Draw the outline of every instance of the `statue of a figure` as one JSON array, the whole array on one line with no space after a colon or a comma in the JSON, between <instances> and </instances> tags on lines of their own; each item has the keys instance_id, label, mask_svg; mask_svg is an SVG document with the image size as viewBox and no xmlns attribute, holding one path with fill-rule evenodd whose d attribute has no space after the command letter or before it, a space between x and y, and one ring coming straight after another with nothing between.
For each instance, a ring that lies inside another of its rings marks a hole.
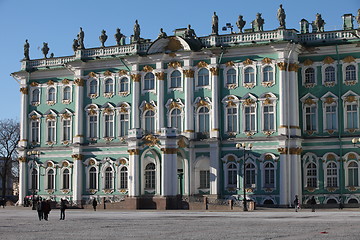
<instances>
[{"instance_id":1,"label":"statue of a figure","mask_svg":"<svg viewBox=\"0 0 360 240\"><path fill-rule=\"evenodd\" d=\"M257 13L256 18L254 21L252 21L253 30L256 31L263 31L263 27L264 23L265 23L263 18L261 17L261 13Z\"/></svg>"},{"instance_id":2,"label":"statue of a figure","mask_svg":"<svg viewBox=\"0 0 360 240\"><path fill-rule=\"evenodd\" d=\"M74 39L73 42L72 48L75 53L79 48L79 44L77 39Z\"/></svg>"},{"instance_id":3,"label":"statue of a figure","mask_svg":"<svg viewBox=\"0 0 360 240\"><path fill-rule=\"evenodd\" d=\"M28 39L26 39L24 46L24 59L22 60L30 60L29 56L29 52L30 44L28 43Z\"/></svg>"},{"instance_id":4,"label":"statue of a figure","mask_svg":"<svg viewBox=\"0 0 360 240\"><path fill-rule=\"evenodd\" d=\"M216 13L215 11L212 17L212 35L218 35L218 15L217 17Z\"/></svg>"},{"instance_id":5,"label":"statue of a figure","mask_svg":"<svg viewBox=\"0 0 360 240\"><path fill-rule=\"evenodd\" d=\"M192 28L191 30L191 25L189 24L187 29L185 31L185 38L196 38L196 35L194 30Z\"/></svg>"},{"instance_id":6,"label":"statue of a figure","mask_svg":"<svg viewBox=\"0 0 360 240\"><path fill-rule=\"evenodd\" d=\"M314 23L317 29L317 32L324 32L324 28L325 22L322 18L321 14L317 13L316 15L316 19L315 19Z\"/></svg>"},{"instance_id":7,"label":"statue of a figure","mask_svg":"<svg viewBox=\"0 0 360 240\"><path fill-rule=\"evenodd\" d=\"M139 42L140 40L140 25L138 24L138 20L135 21L134 30L133 41L135 42Z\"/></svg>"},{"instance_id":8,"label":"statue of a figure","mask_svg":"<svg viewBox=\"0 0 360 240\"><path fill-rule=\"evenodd\" d=\"M51 53L50 56L50 58L54 58L54 53Z\"/></svg>"},{"instance_id":9,"label":"statue of a figure","mask_svg":"<svg viewBox=\"0 0 360 240\"><path fill-rule=\"evenodd\" d=\"M162 38L166 38L167 36L167 35L164 31L163 33L163 28L160 28L160 32L158 36L158 39Z\"/></svg>"},{"instance_id":10,"label":"statue of a figure","mask_svg":"<svg viewBox=\"0 0 360 240\"><path fill-rule=\"evenodd\" d=\"M241 33L243 32L242 30L244 27L246 23L247 22L243 20L243 16L241 15L240 14L236 23L237 27L239 28L239 32Z\"/></svg>"},{"instance_id":11,"label":"statue of a figure","mask_svg":"<svg viewBox=\"0 0 360 240\"><path fill-rule=\"evenodd\" d=\"M124 45L125 43L125 36L121 33L119 27L118 29L117 27L116 32L114 36L117 44L117 46Z\"/></svg>"},{"instance_id":12,"label":"statue of a figure","mask_svg":"<svg viewBox=\"0 0 360 240\"><path fill-rule=\"evenodd\" d=\"M102 33L99 37L99 39L101 43L101 47L105 47L105 45L104 45L108 37L106 34L106 31L104 30L102 30Z\"/></svg>"},{"instance_id":13,"label":"statue of a figure","mask_svg":"<svg viewBox=\"0 0 360 240\"><path fill-rule=\"evenodd\" d=\"M85 49L84 44L84 33L82 29L82 27L80 27L80 30L77 36L78 39L79 49Z\"/></svg>"},{"instance_id":14,"label":"statue of a figure","mask_svg":"<svg viewBox=\"0 0 360 240\"><path fill-rule=\"evenodd\" d=\"M358 25L359 30L360 28L360 9L358 9L358 16L357 14L356 18Z\"/></svg>"},{"instance_id":15,"label":"statue of a figure","mask_svg":"<svg viewBox=\"0 0 360 240\"><path fill-rule=\"evenodd\" d=\"M277 13L277 18L279 22L280 26L280 28L285 28L283 29L287 28L285 26L285 20L286 16L285 11L282 7L282 5L281 3Z\"/></svg>"},{"instance_id":16,"label":"statue of a figure","mask_svg":"<svg viewBox=\"0 0 360 240\"><path fill-rule=\"evenodd\" d=\"M43 55L44 53L44 58L47 58L47 55L49 51L48 43L44 42L43 41L43 45L42 50L41 48Z\"/></svg>"}]
</instances>

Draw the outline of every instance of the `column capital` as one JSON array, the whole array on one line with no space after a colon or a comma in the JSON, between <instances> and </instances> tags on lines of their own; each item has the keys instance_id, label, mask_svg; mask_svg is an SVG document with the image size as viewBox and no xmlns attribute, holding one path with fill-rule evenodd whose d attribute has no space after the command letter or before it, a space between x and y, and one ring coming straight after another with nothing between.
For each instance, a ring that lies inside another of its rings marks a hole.
<instances>
[{"instance_id":1,"label":"column capital","mask_svg":"<svg viewBox=\"0 0 360 240\"><path fill-rule=\"evenodd\" d=\"M139 155L140 154L140 150L138 149L128 149L129 155Z\"/></svg>"},{"instance_id":2,"label":"column capital","mask_svg":"<svg viewBox=\"0 0 360 240\"><path fill-rule=\"evenodd\" d=\"M280 70L285 71L287 70L287 65L289 65L285 62L281 62L277 63L277 64Z\"/></svg>"},{"instance_id":3,"label":"column capital","mask_svg":"<svg viewBox=\"0 0 360 240\"><path fill-rule=\"evenodd\" d=\"M133 82L140 82L141 80L141 74L131 74L131 79L132 77Z\"/></svg>"},{"instance_id":4,"label":"column capital","mask_svg":"<svg viewBox=\"0 0 360 240\"><path fill-rule=\"evenodd\" d=\"M194 78L194 70L188 69L184 69L183 71L184 75L188 78Z\"/></svg>"},{"instance_id":5,"label":"column capital","mask_svg":"<svg viewBox=\"0 0 360 240\"><path fill-rule=\"evenodd\" d=\"M28 88L26 87L22 87L21 89L20 87L20 92L24 94L25 95L29 94L28 93Z\"/></svg>"},{"instance_id":6,"label":"column capital","mask_svg":"<svg viewBox=\"0 0 360 240\"><path fill-rule=\"evenodd\" d=\"M211 66L210 71L214 76L218 76L219 74L219 68L217 67L212 67Z\"/></svg>"},{"instance_id":7,"label":"column capital","mask_svg":"<svg viewBox=\"0 0 360 240\"><path fill-rule=\"evenodd\" d=\"M161 151L165 154L176 154L178 150L177 148L161 148Z\"/></svg>"},{"instance_id":8,"label":"column capital","mask_svg":"<svg viewBox=\"0 0 360 240\"><path fill-rule=\"evenodd\" d=\"M78 78L74 80L75 85L81 87L79 86L83 87L85 84L85 80L81 78Z\"/></svg>"},{"instance_id":9,"label":"column capital","mask_svg":"<svg viewBox=\"0 0 360 240\"><path fill-rule=\"evenodd\" d=\"M82 160L83 159L83 155L81 154L75 154L71 155L72 158L76 160Z\"/></svg>"},{"instance_id":10,"label":"column capital","mask_svg":"<svg viewBox=\"0 0 360 240\"><path fill-rule=\"evenodd\" d=\"M163 72L157 72L158 73L155 73L156 78L157 76L157 80L164 80L165 78L165 73Z\"/></svg>"}]
</instances>

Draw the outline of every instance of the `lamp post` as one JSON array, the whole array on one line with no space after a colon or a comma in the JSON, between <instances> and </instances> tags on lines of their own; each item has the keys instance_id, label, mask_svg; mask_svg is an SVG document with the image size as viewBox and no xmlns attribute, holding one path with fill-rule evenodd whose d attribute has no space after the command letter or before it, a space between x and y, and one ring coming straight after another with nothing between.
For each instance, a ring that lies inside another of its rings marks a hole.
<instances>
[{"instance_id":1,"label":"lamp post","mask_svg":"<svg viewBox=\"0 0 360 240\"><path fill-rule=\"evenodd\" d=\"M32 210L36 210L35 203L35 190L36 192L35 186L36 188L34 181L34 180L31 176L32 183L31 181L32 189ZM35 157L41 154L40 153L40 152L35 150L31 150L27 152L27 154L30 159L31 156L33 161L35 164Z\"/></svg>"},{"instance_id":2,"label":"lamp post","mask_svg":"<svg viewBox=\"0 0 360 240\"><path fill-rule=\"evenodd\" d=\"M223 27L222 28L223 31L227 31L227 29L230 29L232 31L229 33L233 34L234 33L233 30L233 25L230 23L225 23L227 24Z\"/></svg>"},{"instance_id":3,"label":"lamp post","mask_svg":"<svg viewBox=\"0 0 360 240\"><path fill-rule=\"evenodd\" d=\"M247 147L250 151L251 150L253 146L250 142L249 144L243 143L237 143L236 146L237 149L243 149L243 158L244 156L243 165L243 211L248 211L247 205L246 194L246 154L245 156Z\"/></svg>"}]
</instances>

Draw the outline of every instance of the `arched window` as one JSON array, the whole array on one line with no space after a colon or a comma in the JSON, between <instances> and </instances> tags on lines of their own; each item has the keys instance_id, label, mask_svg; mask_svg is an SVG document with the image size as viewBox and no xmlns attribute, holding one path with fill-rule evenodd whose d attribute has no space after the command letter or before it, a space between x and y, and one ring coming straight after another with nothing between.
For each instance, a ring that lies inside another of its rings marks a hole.
<instances>
[{"instance_id":1,"label":"arched window","mask_svg":"<svg viewBox=\"0 0 360 240\"><path fill-rule=\"evenodd\" d=\"M348 186L352 186L356 187L359 186L358 179L358 165L357 163L353 161L354 162L350 162L348 166Z\"/></svg>"},{"instance_id":2,"label":"arched window","mask_svg":"<svg viewBox=\"0 0 360 240\"><path fill-rule=\"evenodd\" d=\"M129 90L129 85L128 87L129 81L127 77L124 77L120 79L120 92L128 92Z\"/></svg>"},{"instance_id":3,"label":"arched window","mask_svg":"<svg viewBox=\"0 0 360 240\"><path fill-rule=\"evenodd\" d=\"M305 71L305 83L315 83L315 72L314 68L307 68Z\"/></svg>"},{"instance_id":4,"label":"arched window","mask_svg":"<svg viewBox=\"0 0 360 240\"><path fill-rule=\"evenodd\" d=\"M155 85L154 76L154 74L149 72L150 73L147 73L144 77L144 90L150 90L154 89Z\"/></svg>"},{"instance_id":5,"label":"arched window","mask_svg":"<svg viewBox=\"0 0 360 240\"><path fill-rule=\"evenodd\" d=\"M227 172L228 170L227 174L228 180L227 178L228 186L229 187L236 187L237 185L237 166L233 163L231 163L228 165Z\"/></svg>"},{"instance_id":6,"label":"arched window","mask_svg":"<svg viewBox=\"0 0 360 240\"><path fill-rule=\"evenodd\" d=\"M203 68L199 70L198 75L198 86L208 86L209 84L209 70L205 68Z\"/></svg>"},{"instance_id":7,"label":"arched window","mask_svg":"<svg viewBox=\"0 0 360 240\"><path fill-rule=\"evenodd\" d=\"M203 106L198 109L198 132L207 133L211 132L210 131L210 121L209 110L207 107Z\"/></svg>"},{"instance_id":8,"label":"arched window","mask_svg":"<svg viewBox=\"0 0 360 240\"><path fill-rule=\"evenodd\" d=\"M65 86L67 87L64 87L63 92L63 100L70 100L71 96L71 90L69 86Z\"/></svg>"},{"instance_id":9,"label":"arched window","mask_svg":"<svg viewBox=\"0 0 360 240\"><path fill-rule=\"evenodd\" d=\"M97 171L95 167L91 167L89 171L89 189L97 189Z\"/></svg>"},{"instance_id":10,"label":"arched window","mask_svg":"<svg viewBox=\"0 0 360 240\"><path fill-rule=\"evenodd\" d=\"M230 106L226 108L227 116L227 127L226 131L229 132L237 132L238 126L237 128L238 122L238 113L237 106Z\"/></svg>"},{"instance_id":11,"label":"arched window","mask_svg":"<svg viewBox=\"0 0 360 240\"><path fill-rule=\"evenodd\" d=\"M155 129L155 112L151 110L147 110L149 111L146 111L144 115L145 121L145 128L144 130L148 133L154 133Z\"/></svg>"},{"instance_id":12,"label":"arched window","mask_svg":"<svg viewBox=\"0 0 360 240\"><path fill-rule=\"evenodd\" d=\"M52 190L54 189L54 170L52 169L50 169L47 174L47 189Z\"/></svg>"},{"instance_id":13,"label":"arched window","mask_svg":"<svg viewBox=\"0 0 360 240\"><path fill-rule=\"evenodd\" d=\"M146 165L145 170L145 189L155 189L156 177L156 170L155 165L154 163L150 163Z\"/></svg>"},{"instance_id":14,"label":"arched window","mask_svg":"<svg viewBox=\"0 0 360 240\"><path fill-rule=\"evenodd\" d=\"M177 108L174 108L170 113L170 127L177 128L180 132L182 131L181 116L181 110Z\"/></svg>"},{"instance_id":15,"label":"arched window","mask_svg":"<svg viewBox=\"0 0 360 240\"><path fill-rule=\"evenodd\" d=\"M274 164L270 162L266 162L264 166L265 176L264 183L264 187L269 188L274 188L275 186L275 171Z\"/></svg>"},{"instance_id":16,"label":"arched window","mask_svg":"<svg viewBox=\"0 0 360 240\"><path fill-rule=\"evenodd\" d=\"M329 66L325 68L325 82L335 82L335 68L333 66Z\"/></svg>"},{"instance_id":17,"label":"arched window","mask_svg":"<svg viewBox=\"0 0 360 240\"><path fill-rule=\"evenodd\" d=\"M307 165L306 172L306 186L309 187L313 188L317 188L317 168L315 163L310 163Z\"/></svg>"},{"instance_id":18,"label":"arched window","mask_svg":"<svg viewBox=\"0 0 360 240\"><path fill-rule=\"evenodd\" d=\"M327 177L327 187L337 187L337 167L335 163L333 162L329 162L326 169Z\"/></svg>"},{"instance_id":19,"label":"arched window","mask_svg":"<svg viewBox=\"0 0 360 240\"><path fill-rule=\"evenodd\" d=\"M98 86L97 84L97 80L93 79L90 83L89 95L90 94L97 94L97 90Z\"/></svg>"},{"instance_id":20,"label":"arched window","mask_svg":"<svg viewBox=\"0 0 360 240\"><path fill-rule=\"evenodd\" d=\"M128 171L127 167L122 167L120 171L120 188L123 189L127 189L128 187Z\"/></svg>"},{"instance_id":21,"label":"arched window","mask_svg":"<svg viewBox=\"0 0 360 240\"><path fill-rule=\"evenodd\" d=\"M34 89L32 93L32 102L36 103L40 102L40 90L38 89Z\"/></svg>"},{"instance_id":22,"label":"arched window","mask_svg":"<svg viewBox=\"0 0 360 240\"><path fill-rule=\"evenodd\" d=\"M104 189L112 189L113 187L113 183L112 185L113 181L112 182L113 178L113 172L111 167L107 167L105 171L105 182Z\"/></svg>"},{"instance_id":23,"label":"arched window","mask_svg":"<svg viewBox=\"0 0 360 240\"><path fill-rule=\"evenodd\" d=\"M177 88L181 87L181 75L180 71L176 70L172 72L170 78L171 79L170 84L170 88Z\"/></svg>"},{"instance_id":24,"label":"arched window","mask_svg":"<svg viewBox=\"0 0 360 240\"><path fill-rule=\"evenodd\" d=\"M124 137L122 136L126 136L128 135L129 123L129 114L125 112L122 113L120 113L120 129L119 127L120 131L120 132L119 136Z\"/></svg>"},{"instance_id":25,"label":"arched window","mask_svg":"<svg viewBox=\"0 0 360 240\"><path fill-rule=\"evenodd\" d=\"M237 80L236 82L237 78L236 80L236 70L232 68L230 69L226 72L226 83L229 84L236 84Z\"/></svg>"},{"instance_id":26,"label":"arched window","mask_svg":"<svg viewBox=\"0 0 360 240\"><path fill-rule=\"evenodd\" d=\"M245 183L247 188L253 188L255 186L256 182L256 172L255 165L252 163L247 163L245 168L246 170Z\"/></svg>"},{"instance_id":27,"label":"arched window","mask_svg":"<svg viewBox=\"0 0 360 240\"><path fill-rule=\"evenodd\" d=\"M105 84L105 93L113 93L114 91L114 86L113 79L109 78L110 79L106 79Z\"/></svg>"},{"instance_id":28,"label":"arched window","mask_svg":"<svg viewBox=\"0 0 360 240\"><path fill-rule=\"evenodd\" d=\"M49 88L48 93L48 101L55 101L56 96L55 95L55 88L51 87L53 88Z\"/></svg>"},{"instance_id":29,"label":"arched window","mask_svg":"<svg viewBox=\"0 0 360 240\"><path fill-rule=\"evenodd\" d=\"M254 68L250 67L249 67L245 69L244 74L245 76L244 83L255 83L255 73Z\"/></svg>"},{"instance_id":30,"label":"arched window","mask_svg":"<svg viewBox=\"0 0 360 240\"><path fill-rule=\"evenodd\" d=\"M34 190L38 189L38 181L37 183L38 177L38 173L37 169L34 168L31 173L31 189Z\"/></svg>"},{"instance_id":31,"label":"arched window","mask_svg":"<svg viewBox=\"0 0 360 240\"><path fill-rule=\"evenodd\" d=\"M348 65L345 69L345 81L352 81L356 80L356 67L353 65Z\"/></svg>"},{"instance_id":32,"label":"arched window","mask_svg":"<svg viewBox=\"0 0 360 240\"><path fill-rule=\"evenodd\" d=\"M63 189L70 189L70 176L69 169L65 169L63 172Z\"/></svg>"},{"instance_id":33,"label":"arched window","mask_svg":"<svg viewBox=\"0 0 360 240\"><path fill-rule=\"evenodd\" d=\"M264 67L263 72L263 82L272 82L273 80L273 75L274 77L273 72L274 74L273 70L273 67L269 66L265 66L267 67Z\"/></svg>"}]
</instances>

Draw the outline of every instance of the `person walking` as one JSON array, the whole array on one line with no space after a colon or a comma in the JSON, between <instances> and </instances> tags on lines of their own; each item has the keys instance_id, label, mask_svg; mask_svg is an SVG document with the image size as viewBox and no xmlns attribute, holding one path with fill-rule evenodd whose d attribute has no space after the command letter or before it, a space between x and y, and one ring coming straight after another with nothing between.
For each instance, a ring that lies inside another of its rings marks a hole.
<instances>
[{"instance_id":1,"label":"person walking","mask_svg":"<svg viewBox=\"0 0 360 240\"><path fill-rule=\"evenodd\" d=\"M96 199L94 197L92 204L94 211L96 211L97 203Z\"/></svg>"},{"instance_id":2,"label":"person walking","mask_svg":"<svg viewBox=\"0 0 360 240\"><path fill-rule=\"evenodd\" d=\"M312 208L312 212L315 212L316 201L313 195L310 201L311 206Z\"/></svg>"},{"instance_id":3,"label":"person walking","mask_svg":"<svg viewBox=\"0 0 360 240\"><path fill-rule=\"evenodd\" d=\"M43 204L43 208L44 218L47 222L48 220L48 216L51 210L50 201L48 200L45 201L44 199Z\"/></svg>"},{"instance_id":4,"label":"person walking","mask_svg":"<svg viewBox=\"0 0 360 240\"><path fill-rule=\"evenodd\" d=\"M39 220L40 222L43 218L44 220L43 211L43 206L42 208L43 203L40 199L37 203L37 209L36 207L37 211Z\"/></svg>"},{"instance_id":5,"label":"person walking","mask_svg":"<svg viewBox=\"0 0 360 240\"><path fill-rule=\"evenodd\" d=\"M342 210L343 208L343 203L341 195L339 198L339 210Z\"/></svg>"},{"instance_id":6,"label":"person walking","mask_svg":"<svg viewBox=\"0 0 360 240\"><path fill-rule=\"evenodd\" d=\"M60 220L65 220L65 209L67 208L66 201L63 199L61 199L60 206Z\"/></svg>"},{"instance_id":7,"label":"person walking","mask_svg":"<svg viewBox=\"0 0 360 240\"><path fill-rule=\"evenodd\" d=\"M297 211L298 213L299 207L300 209L299 204L299 200L297 195L295 195L294 205L296 213Z\"/></svg>"}]
</instances>

